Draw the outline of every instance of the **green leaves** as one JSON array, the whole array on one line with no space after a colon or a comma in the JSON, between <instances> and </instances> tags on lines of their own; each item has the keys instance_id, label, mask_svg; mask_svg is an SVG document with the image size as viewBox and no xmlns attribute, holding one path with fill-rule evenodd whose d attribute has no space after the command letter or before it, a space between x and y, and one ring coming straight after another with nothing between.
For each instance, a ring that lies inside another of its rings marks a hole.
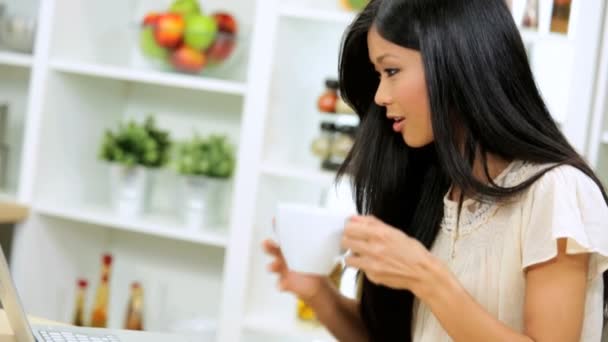
<instances>
[{"instance_id":1,"label":"green leaves","mask_svg":"<svg viewBox=\"0 0 608 342\"><path fill-rule=\"evenodd\" d=\"M175 152L175 167L178 173L186 175L200 175L217 178L227 178L231 176L235 167L235 154L234 149L225 136L212 135L204 139L197 134L193 138L178 145Z\"/></svg>"},{"instance_id":2,"label":"green leaves","mask_svg":"<svg viewBox=\"0 0 608 342\"><path fill-rule=\"evenodd\" d=\"M154 118L149 114L143 124L132 121L120 123L115 131L107 130L103 137L99 153L99 157L103 160L114 163L118 163L129 167L140 166L155 168L163 167L173 158L172 163L179 174L186 175L199 175L217 178L227 178L232 176L236 165L234 148L228 141L226 136L214 135L204 138L196 134L189 140L173 146L169 132L156 127Z\"/></svg>"},{"instance_id":3,"label":"green leaves","mask_svg":"<svg viewBox=\"0 0 608 342\"><path fill-rule=\"evenodd\" d=\"M126 123L121 123L115 132L108 129L103 137L99 155L101 159L110 162L122 164L128 166L141 166L154 168L158 168L166 165L169 160L171 142L169 133L156 127L155 120L150 114L142 125L132 120Z\"/></svg>"}]
</instances>

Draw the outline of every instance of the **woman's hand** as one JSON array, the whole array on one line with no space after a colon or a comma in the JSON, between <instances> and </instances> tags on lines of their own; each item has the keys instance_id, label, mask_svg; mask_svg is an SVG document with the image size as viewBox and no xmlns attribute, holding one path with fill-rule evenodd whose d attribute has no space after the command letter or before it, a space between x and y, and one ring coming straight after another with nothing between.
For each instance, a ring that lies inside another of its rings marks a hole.
<instances>
[{"instance_id":1,"label":"woman's hand","mask_svg":"<svg viewBox=\"0 0 608 342\"><path fill-rule=\"evenodd\" d=\"M272 263L268 265L268 270L279 275L278 286L281 291L291 292L306 302L310 302L312 300L328 285L328 281L327 277L303 274L291 271L288 267L279 246L271 240L265 240L263 243L263 247L266 253L273 257L274 259Z\"/></svg>"},{"instance_id":2,"label":"woman's hand","mask_svg":"<svg viewBox=\"0 0 608 342\"><path fill-rule=\"evenodd\" d=\"M416 296L420 297L428 292L437 279L443 279L445 270L443 266L418 240L411 238L399 230L386 224L373 216L354 216L348 221L343 235L342 244L343 248L350 250L351 254L346 259L346 265L362 270L371 282L395 289L404 289L412 291Z\"/></svg>"}]
</instances>

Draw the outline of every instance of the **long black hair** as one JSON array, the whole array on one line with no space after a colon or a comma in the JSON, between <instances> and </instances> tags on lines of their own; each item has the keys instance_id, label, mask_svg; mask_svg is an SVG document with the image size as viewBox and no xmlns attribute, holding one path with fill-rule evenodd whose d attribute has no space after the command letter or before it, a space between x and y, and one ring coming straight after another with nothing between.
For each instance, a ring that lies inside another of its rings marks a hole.
<instances>
[{"instance_id":1,"label":"long black hair","mask_svg":"<svg viewBox=\"0 0 608 342\"><path fill-rule=\"evenodd\" d=\"M486 199L501 200L523 192L548 171L560 165L571 165L582 171L596 182L608 204L608 199L601 183L592 170L567 140L550 114L535 83L519 31L504 0L372 0L347 29L343 39L339 71L342 97L358 112L361 123L354 147L339 172L339 178L348 172L352 177L357 207L360 213L374 215L422 242L427 248L431 248L438 233L443 215L443 198L451 185L457 186L466 194ZM420 51L424 65L434 138L433 144L417 149L408 147L401 136L392 131L384 108L373 103L379 80L368 54L367 35L373 25L385 40L401 46ZM410 341L414 297L410 292L396 290L373 284L364 277L361 312L372 341ZM488 153L506 159L553 165L516 186L507 188L481 182L473 176L473 162L478 155L484 166L486 177L490 179L487 163Z\"/></svg>"}]
</instances>

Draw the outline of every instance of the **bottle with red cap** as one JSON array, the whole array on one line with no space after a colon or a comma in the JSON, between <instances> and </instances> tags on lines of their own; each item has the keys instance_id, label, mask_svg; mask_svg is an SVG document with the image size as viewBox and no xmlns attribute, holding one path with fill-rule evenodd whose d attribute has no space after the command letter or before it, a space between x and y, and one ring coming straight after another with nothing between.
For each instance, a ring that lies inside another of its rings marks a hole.
<instances>
[{"instance_id":1,"label":"bottle with red cap","mask_svg":"<svg viewBox=\"0 0 608 342\"><path fill-rule=\"evenodd\" d=\"M124 328L128 330L143 330L143 291L139 282L134 282L131 286L131 294L127 311Z\"/></svg>"},{"instance_id":2,"label":"bottle with red cap","mask_svg":"<svg viewBox=\"0 0 608 342\"><path fill-rule=\"evenodd\" d=\"M100 283L96 293L95 302L91 316L91 326L103 328L107 327L109 294L109 281L111 272L112 260L112 256L109 254L104 254L102 260L101 282Z\"/></svg>"},{"instance_id":3,"label":"bottle with red cap","mask_svg":"<svg viewBox=\"0 0 608 342\"><path fill-rule=\"evenodd\" d=\"M88 286L88 283L86 279L79 279L77 283L77 288L75 306L73 321L73 325L78 326L85 326L84 318L85 312L84 308L85 306L86 291Z\"/></svg>"}]
</instances>

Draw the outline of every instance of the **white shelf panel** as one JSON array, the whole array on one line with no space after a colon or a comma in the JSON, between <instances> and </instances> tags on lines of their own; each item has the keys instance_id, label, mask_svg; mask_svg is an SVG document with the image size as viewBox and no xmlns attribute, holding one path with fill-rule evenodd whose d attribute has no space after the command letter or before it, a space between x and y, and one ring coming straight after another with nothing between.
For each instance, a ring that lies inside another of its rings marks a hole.
<instances>
[{"instance_id":1,"label":"white shelf panel","mask_svg":"<svg viewBox=\"0 0 608 342\"><path fill-rule=\"evenodd\" d=\"M336 341L326 329L319 325L311 323L300 322L295 316L280 317L264 314L249 314L244 321L244 328L249 331L262 333L270 335L289 337L299 337L303 341L323 342Z\"/></svg>"},{"instance_id":2,"label":"white shelf panel","mask_svg":"<svg viewBox=\"0 0 608 342\"><path fill-rule=\"evenodd\" d=\"M13 66L24 67L28 68L32 66L33 62L33 58L31 55L20 53L5 51L0 51L0 65L8 65Z\"/></svg>"},{"instance_id":3,"label":"white shelf panel","mask_svg":"<svg viewBox=\"0 0 608 342\"><path fill-rule=\"evenodd\" d=\"M330 185L334 183L336 174L333 172L325 171L318 169L314 169L302 167L298 167L272 162L263 162L261 168L261 173L265 175L296 180L324 185Z\"/></svg>"},{"instance_id":4,"label":"white shelf panel","mask_svg":"<svg viewBox=\"0 0 608 342\"><path fill-rule=\"evenodd\" d=\"M348 25L352 22L356 15L356 14L352 12L342 11L337 9L333 10L329 9L311 9L294 5L285 5L280 8L279 14L283 17L307 20L327 22L339 24Z\"/></svg>"},{"instance_id":5,"label":"white shelf panel","mask_svg":"<svg viewBox=\"0 0 608 342\"><path fill-rule=\"evenodd\" d=\"M66 73L90 76L134 82L189 89L237 95L243 96L247 90L246 83L229 81L173 73L150 70L141 70L129 68L110 66L93 64L63 60L53 61L50 65L53 70Z\"/></svg>"},{"instance_id":6,"label":"white shelf panel","mask_svg":"<svg viewBox=\"0 0 608 342\"><path fill-rule=\"evenodd\" d=\"M17 196L14 194L9 192L1 191L0 192L0 201L2 201L13 202L13 203L17 202Z\"/></svg>"},{"instance_id":7,"label":"white shelf panel","mask_svg":"<svg viewBox=\"0 0 608 342\"><path fill-rule=\"evenodd\" d=\"M568 43L569 39L568 35L564 34L549 32L551 33L545 33L530 29L520 28L520 33L525 43L534 44L542 41L563 42Z\"/></svg>"},{"instance_id":8,"label":"white shelf panel","mask_svg":"<svg viewBox=\"0 0 608 342\"><path fill-rule=\"evenodd\" d=\"M337 125L344 125L355 126L359 125L360 121L359 117L355 114L325 113L319 113L318 115L319 121L327 122L331 122Z\"/></svg>"},{"instance_id":9,"label":"white shelf panel","mask_svg":"<svg viewBox=\"0 0 608 342\"><path fill-rule=\"evenodd\" d=\"M604 131L602 134L601 139L601 143L605 145L608 145L608 131Z\"/></svg>"},{"instance_id":10,"label":"white shelf panel","mask_svg":"<svg viewBox=\"0 0 608 342\"><path fill-rule=\"evenodd\" d=\"M117 215L114 211L107 208L90 206L74 207L70 207L41 204L34 206L34 211L44 215L65 219L84 222L114 229L143 234L200 244L221 247L226 247L227 243L227 237L225 233L226 229L222 228L209 228L203 231L197 232L188 231L176 218L153 215L144 215L140 218L124 218Z\"/></svg>"}]
</instances>

